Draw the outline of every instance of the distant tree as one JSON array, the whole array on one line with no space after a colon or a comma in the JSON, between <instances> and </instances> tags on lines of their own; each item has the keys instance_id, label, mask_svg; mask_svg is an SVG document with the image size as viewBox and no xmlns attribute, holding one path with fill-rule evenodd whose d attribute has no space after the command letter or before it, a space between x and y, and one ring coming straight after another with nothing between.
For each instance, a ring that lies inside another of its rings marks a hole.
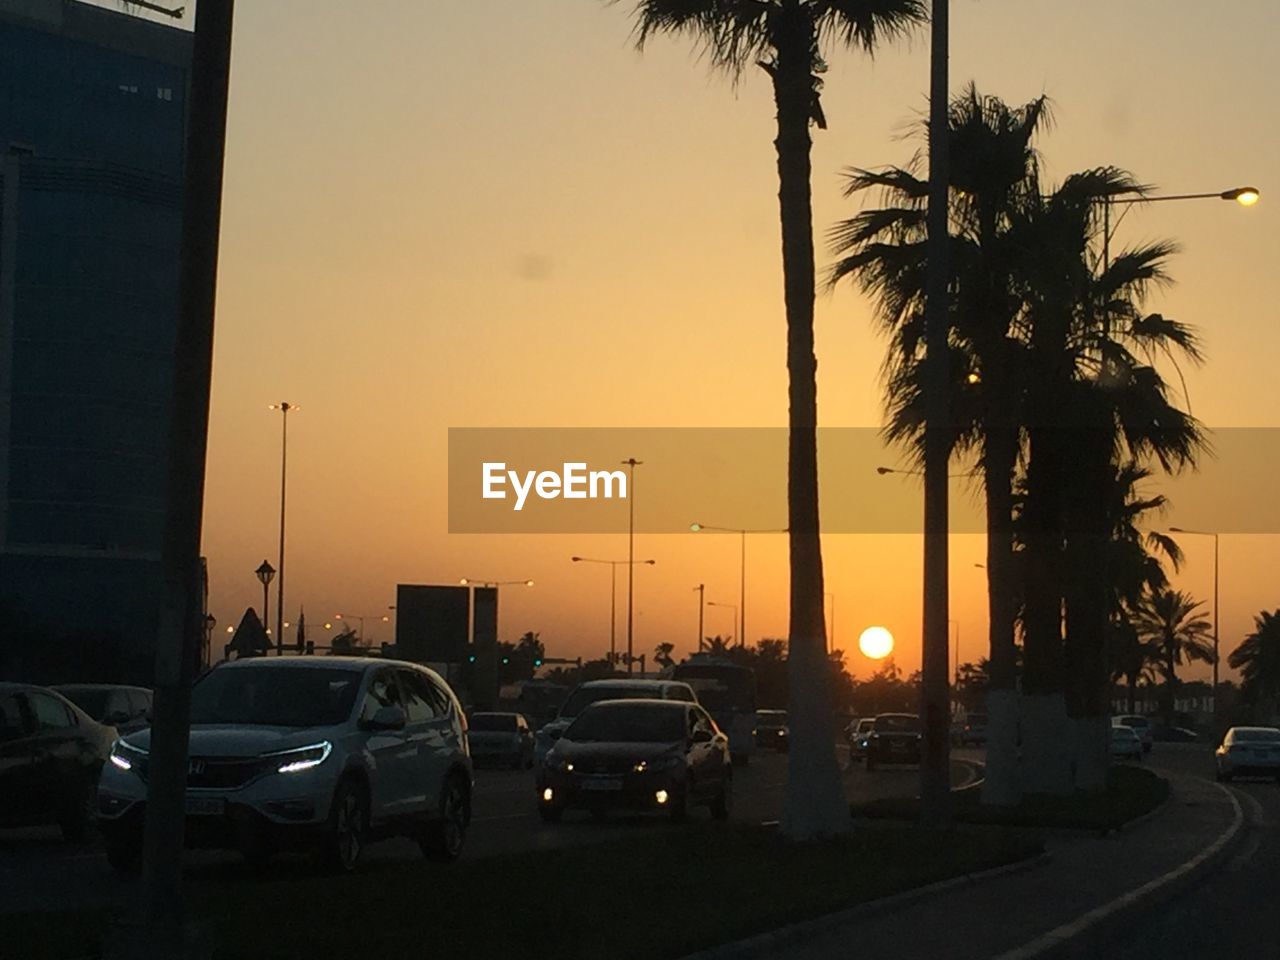
<instances>
[{"instance_id":1,"label":"distant tree","mask_svg":"<svg viewBox=\"0 0 1280 960\"><path fill-rule=\"evenodd\" d=\"M657 645L654 652L654 661L665 668L674 665L673 653L675 646L672 642L662 642Z\"/></svg>"},{"instance_id":2,"label":"distant tree","mask_svg":"<svg viewBox=\"0 0 1280 960\"><path fill-rule=\"evenodd\" d=\"M1258 718L1269 723L1280 695L1280 609L1273 612L1263 611L1256 615L1254 629L1228 658L1228 665L1242 673L1242 693L1244 700L1268 715Z\"/></svg>"},{"instance_id":3,"label":"distant tree","mask_svg":"<svg viewBox=\"0 0 1280 960\"><path fill-rule=\"evenodd\" d=\"M366 645L353 627L346 627L332 638L330 645L330 656L362 656L366 649Z\"/></svg>"},{"instance_id":4,"label":"distant tree","mask_svg":"<svg viewBox=\"0 0 1280 960\"><path fill-rule=\"evenodd\" d=\"M704 651L713 656L728 657L732 649L732 637L726 638L719 635L705 638Z\"/></svg>"},{"instance_id":5,"label":"distant tree","mask_svg":"<svg viewBox=\"0 0 1280 960\"><path fill-rule=\"evenodd\" d=\"M1203 602L1195 600L1184 591L1165 590L1146 594L1134 615L1133 623L1139 635L1155 648L1165 683L1163 712L1166 726L1173 726L1174 703L1178 692L1177 667L1193 661L1212 663L1214 659L1211 624L1202 611Z\"/></svg>"},{"instance_id":6,"label":"distant tree","mask_svg":"<svg viewBox=\"0 0 1280 960\"><path fill-rule=\"evenodd\" d=\"M1110 625L1111 633L1108 651L1114 681L1123 681L1126 686L1127 707L1129 714L1136 711L1137 688L1140 681L1155 682L1159 660L1159 651L1150 641L1142 639L1127 613L1124 619L1116 620Z\"/></svg>"}]
</instances>

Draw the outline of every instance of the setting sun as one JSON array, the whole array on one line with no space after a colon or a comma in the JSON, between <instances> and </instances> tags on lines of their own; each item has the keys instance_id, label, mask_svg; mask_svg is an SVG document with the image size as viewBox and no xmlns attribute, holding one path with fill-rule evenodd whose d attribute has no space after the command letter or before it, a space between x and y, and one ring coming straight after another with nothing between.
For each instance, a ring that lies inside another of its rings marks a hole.
<instances>
[{"instance_id":1,"label":"setting sun","mask_svg":"<svg viewBox=\"0 0 1280 960\"><path fill-rule=\"evenodd\" d=\"M894 638L888 629L880 626L872 626L863 631L859 639L859 650L868 658L878 660L886 657L894 650Z\"/></svg>"}]
</instances>

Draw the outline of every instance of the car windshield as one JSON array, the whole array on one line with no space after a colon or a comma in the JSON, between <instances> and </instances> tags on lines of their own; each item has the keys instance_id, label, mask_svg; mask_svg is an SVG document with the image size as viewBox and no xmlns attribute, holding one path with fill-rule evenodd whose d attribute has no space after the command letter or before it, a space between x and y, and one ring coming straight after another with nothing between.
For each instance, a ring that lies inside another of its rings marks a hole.
<instances>
[{"instance_id":1,"label":"car windshield","mask_svg":"<svg viewBox=\"0 0 1280 960\"><path fill-rule=\"evenodd\" d=\"M668 743L683 740L686 734L684 709L662 707L650 704L601 706L584 711L565 732L563 739L574 742L609 742L634 743L641 742Z\"/></svg>"},{"instance_id":2,"label":"car windshield","mask_svg":"<svg viewBox=\"0 0 1280 960\"><path fill-rule=\"evenodd\" d=\"M237 724L296 727L325 726L341 723L351 715L362 673L351 670L316 668L292 668L280 665L247 668L215 669L204 676L192 689L191 724Z\"/></svg>"},{"instance_id":3,"label":"car windshield","mask_svg":"<svg viewBox=\"0 0 1280 960\"><path fill-rule=\"evenodd\" d=\"M469 725L470 731L496 732L514 732L516 728L516 719L514 714L476 714L470 720Z\"/></svg>"},{"instance_id":4,"label":"car windshield","mask_svg":"<svg viewBox=\"0 0 1280 960\"><path fill-rule=\"evenodd\" d=\"M920 719L916 716L898 715L876 717L873 728L878 732L920 732Z\"/></svg>"},{"instance_id":5,"label":"car windshield","mask_svg":"<svg viewBox=\"0 0 1280 960\"><path fill-rule=\"evenodd\" d=\"M1118 722L1123 725L1128 727L1143 728L1150 726L1149 718L1137 716L1125 716L1118 718Z\"/></svg>"},{"instance_id":6,"label":"car windshield","mask_svg":"<svg viewBox=\"0 0 1280 960\"><path fill-rule=\"evenodd\" d=\"M106 715L107 700L112 691L108 688L74 688L70 689L60 689L59 692L73 702L95 720L101 721Z\"/></svg>"},{"instance_id":7,"label":"car windshield","mask_svg":"<svg viewBox=\"0 0 1280 960\"><path fill-rule=\"evenodd\" d=\"M560 716L566 718L574 718L591 704L604 700L615 700L653 698L657 696L657 691L650 689L622 686L601 686L599 687L580 687L568 698L560 711Z\"/></svg>"},{"instance_id":8,"label":"car windshield","mask_svg":"<svg viewBox=\"0 0 1280 960\"><path fill-rule=\"evenodd\" d=\"M1270 728L1258 728L1254 729L1238 729L1234 731L1233 742L1273 742L1280 741L1280 729Z\"/></svg>"},{"instance_id":9,"label":"car windshield","mask_svg":"<svg viewBox=\"0 0 1280 960\"><path fill-rule=\"evenodd\" d=\"M757 722L761 724L772 725L785 725L787 721L787 716L785 712L777 711L761 711L757 713Z\"/></svg>"},{"instance_id":10,"label":"car windshield","mask_svg":"<svg viewBox=\"0 0 1280 960\"><path fill-rule=\"evenodd\" d=\"M1131 728L1124 726L1118 726L1112 728L1112 739L1137 739L1137 734Z\"/></svg>"},{"instance_id":11,"label":"car windshield","mask_svg":"<svg viewBox=\"0 0 1280 960\"><path fill-rule=\"evenodd\" d=\"M863 719L865 720L860 720L856 729L860 733L868 732L874 729L875 723L874 719Z\"/></svg>"}]
</instances>

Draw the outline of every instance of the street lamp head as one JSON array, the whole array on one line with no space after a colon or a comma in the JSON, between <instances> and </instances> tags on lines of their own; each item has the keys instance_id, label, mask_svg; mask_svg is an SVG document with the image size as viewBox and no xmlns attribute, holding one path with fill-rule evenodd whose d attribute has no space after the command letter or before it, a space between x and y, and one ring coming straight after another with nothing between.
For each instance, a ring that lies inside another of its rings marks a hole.
<instances>
[{"instance_id":1,"label":"street lamp head","mask_svg":"<svg viewBox=\"0 0 1280 960\"><path fill-rule=\"evenodd\" d=\"M269 584L273 577L276 571L265 558L261 565L255 571L256 577L265 585Z\"/></svg>"},{"instance_id":2,"label":"street lamp head","mask_svg":"<svg viewBox=\"0 0 1280 960\"><path fill-rule=\"evenodd\" d=\"M459 581L460 585L469 585L471 581L467 578L461 578Z\"/></svg>"},{"instance_id":3,"label":"street lamp head","mask_svg":"<svg viewBox=\"0 0 1280 960\"><path fill-rule=\"evenodd\" d=\"M1247 207L1255 205L1260 199L1260 192L1256 187L1248 186L1244 186L1225 191L1220 195L1223 200L1235 201L1241 205Z\"/></svg>"},{"instance_id":4,"label":"street lamp head","mask_svg":"<svg viewBox=\"0 0 1280 960\"><path fill-rule=\"evenodd\" d=\"M896 472L893 468L882 466L876 467L877 474L881 475L881 476Z\"/></svg>"},{"instance_id":5,"label":"street lamp head","mask_svg":"<svg viewBox=\"0 0 1280 960\"><path fill-rule=\"evenodd\" d=\"M643 561L646 565L654 565L656 564L656 560L651 559Z\"/></svg>"},{"instance_id":6,"label":"street lamp head","mask_svg":"<svg viewBox=\"0 0 1280 960\"><path fill-rule=\"evenodd\" d=\"M529 587L533 587L535 584L534 580L530 579L525 581L524 582L524 586Z\"/></svg>"},{"instance_id":7,"label":"street lamp head","mask_svg":"<svg viewBox=\"0 0 1280 960\"><path fill-rule=\"evenodd\" d=\"M693 532L700 532L704 527L699 523L695 522L695 523L690 524L690 530Z\"/></svg>"}]
</instances>

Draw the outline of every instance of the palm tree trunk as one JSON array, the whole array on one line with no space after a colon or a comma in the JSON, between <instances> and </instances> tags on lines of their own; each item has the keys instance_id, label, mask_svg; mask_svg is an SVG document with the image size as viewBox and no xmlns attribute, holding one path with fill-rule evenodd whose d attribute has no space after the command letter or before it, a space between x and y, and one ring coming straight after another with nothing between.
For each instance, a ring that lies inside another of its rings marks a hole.
<instances>
[{"instance_id":1,"label":"palm tree trunk","mask_svg":"<svg viewBox=\"0 0 1280 960\"><path fill-rule=\"evenodd\" d=\"M1030 792L1063 794L1071 791L1072 781L1066 744L1067 722L1063 692L1064 666L1063 662L1061 552L1062 548L1061 509L1065 477L1059 430L1041 423L1030 429L1030 460L1025 511L1026 567L1024 615L1023 734L1023 788Z\"/></svg>"},{"instance_id":2,"label":"palm tree trunk","mask_svg":"<svg viewBox=\"0 0 1280 960\"><path fill-rule=\"evenodd\" d=\"M984 805L1017 806L1021 798L1017 766L1018 698L1016 663L1015 624L1018 603L1011 523L1013 510L1012 477L1017 455L1017 429L996 425L987 431L984 464L987 518L987 562L990 663L987 702L988 715L985 775L982 796Z\"/></svg>"},{"instance_id":3,"label":"palm tree trunk","mask_svg":"<svg viewBox=\"0 0 1280 960\"><path fill-rule=\"evenodd\" d=\"M826 654L816 446L816 363L813 328L815 276L811 199L810 122L813 92L811 76L813 26L806 9L797 7L779 39L773 76L778 128L776 139L789 373L789 445L788 504L790 560L789 713L791 739L782 829L791 839L806 839L848 832L851 821L840 778L831 728L832 706Z\"/></svg>"},{"instance_id":4,"label":"palm tree trunk","mask_svg":"<svg viewBox=\"0 0 1280 960\"><path fill-rule=\"evenodd\" d=\"M1073 730L1071 767L1075 788L1092 791L1105 789L1108 759L1106 692L1110 682L1106 652L1108 617L1106 555L1106 516L1101 508L1111 467L1111 440L1107 430L1087 426L1064 431L1071 436L1074 468L1068 492L1066 570L1066 633L1064 651L1066 706Z\"/></svg>"}]
</instances>

